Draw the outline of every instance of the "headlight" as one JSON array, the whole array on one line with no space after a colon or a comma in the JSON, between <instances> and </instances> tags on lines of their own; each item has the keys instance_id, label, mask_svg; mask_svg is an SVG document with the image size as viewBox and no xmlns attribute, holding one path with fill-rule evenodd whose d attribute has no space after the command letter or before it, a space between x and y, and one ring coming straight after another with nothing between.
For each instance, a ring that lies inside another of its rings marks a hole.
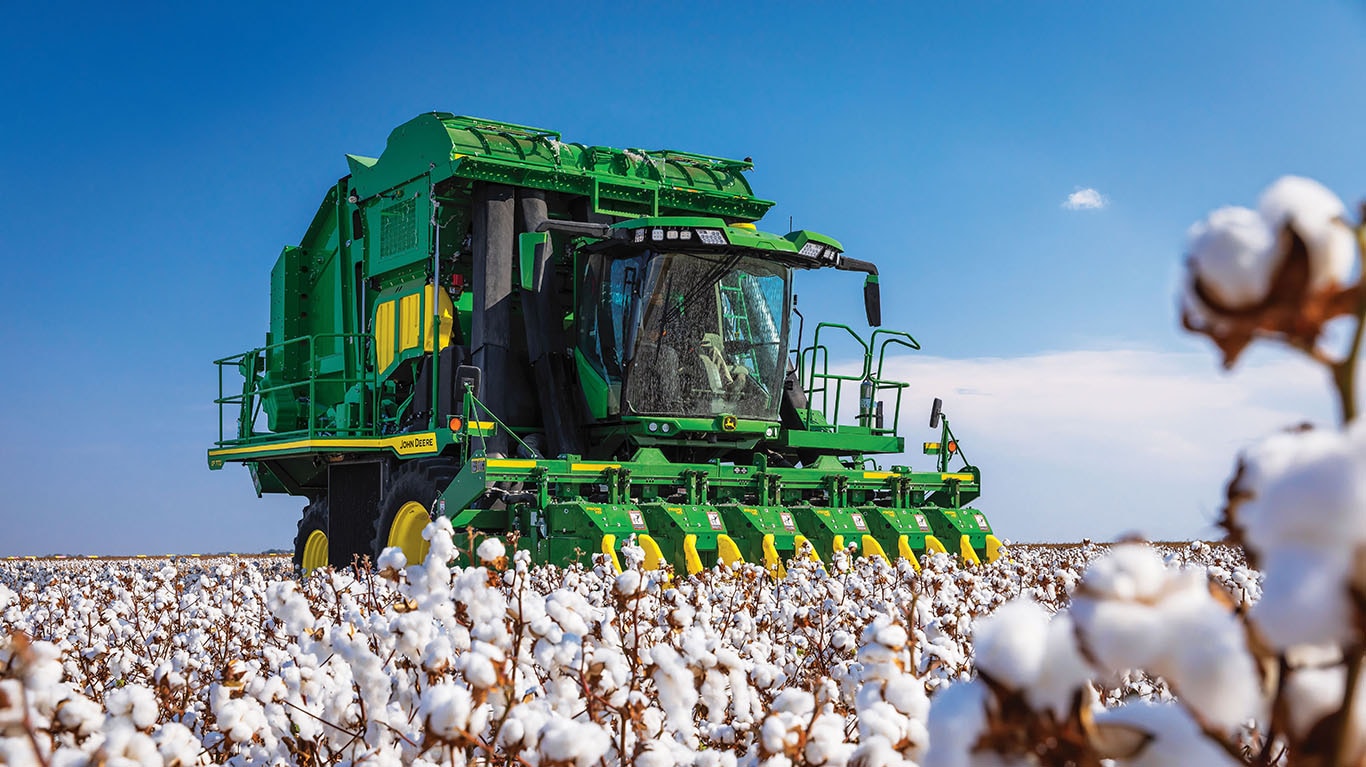
<instances>
[{"instance_id":1,"label":"headlight","mask_svg":"<svg viewBox=\"0 0 1366 767\"><path fill-rule=\"evenodd\" d=\"M820 257L825 248L823 244L813 241L807 241L801 248L799 252L802 256L815 259Z\"/></svg>"},{"instance_id":2,"label":"headlight","mask_svg":"<svg viewBox=\"0 0 1366 767\"><path fill-rule=\"evenodd\" d=\"M634 243L643 243L645 239L645 231L642 227L634 231Z\"/></svg>"},{"instance_id":3,"label":"headlight","mask_svg":"<svg viewBox=\"0 0 1366 767\"><path fill-rule=\"evenodd\" d=\"M712 229L698 229L696 232L699 239L704 243L710 245L726 245L727 241L726 237L720 230Z\"/></svg>"}]
</instances>

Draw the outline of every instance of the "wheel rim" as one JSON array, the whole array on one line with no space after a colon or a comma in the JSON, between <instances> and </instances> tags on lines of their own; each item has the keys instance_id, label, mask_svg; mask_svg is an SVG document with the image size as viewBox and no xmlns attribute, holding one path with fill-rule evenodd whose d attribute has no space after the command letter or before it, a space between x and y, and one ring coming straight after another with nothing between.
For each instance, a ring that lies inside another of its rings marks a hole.
<instances>
[{"instance_id":1,"label":"wheel rim","mask_svg":"<svg viewBox=\"0 0 1366 767\"><path fill-rule=\"evenodd\" d=\"M312 530L309 535L304 546L301 564L305 574L321 567L325 567L329 565L328 539L326 533L320 530Z\"/></svg>"},{"instance_id":2,"label":"wheel rim","mask_svg":"<svg viewBox=\"0 0 1366 767\"><path fill-rule=\"evenodd\" d=\"M395 516L389 532L388 545L401 548L409 564L421 564L429 551L429 542L422 537L422 532L431 521L430 514L422 504L410 500L400 508Z\"/></svg>"}]
</instances>

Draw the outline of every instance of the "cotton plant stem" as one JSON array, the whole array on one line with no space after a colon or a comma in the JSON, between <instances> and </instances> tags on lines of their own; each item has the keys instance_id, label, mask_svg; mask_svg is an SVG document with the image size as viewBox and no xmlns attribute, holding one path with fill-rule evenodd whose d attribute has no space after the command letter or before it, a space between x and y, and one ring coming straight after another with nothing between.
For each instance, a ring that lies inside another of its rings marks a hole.
<instances>
[{"instance_id":1,"label":"cotton plant stem","mask_svg":"<svg viewBox=\"0 0 1366 767\"><path fill-rule=\"evenodd\" d=\"M1342 422L1344 427L1352 422L1357 414L1356 391L1356 369L1362 346L1364 325L1366 327L1366 290L1359 288L1355 327L1350 349L1347 355L1333 370L1341 405ZM1346 657L1346 677L1342 704L1339 709L1339 717L1333 764L1339 767L1348 767L1353 757L1348 745L1352 738L1356 692L1363 660L1363 648L1355 644L1349 650ZM1366 221L1354 229L1359 254L1366 254ZM1366 208L1362 218L1366 219ZM1357 278L1360 285L1361 275Z\"/></svg>"},{"instance_id":2,"label":"cotton plant stem","mask_svg":"<svg viewBox=\"0 0 1366 767\"><path fill-rule=\"evenodd\" d=\"M1361 287L1363 275L1359 274L1356 316L1356 323L1349 352L1341 361L1332 366L1333 379L1338 391L1341 419L1344 426L1351 423L1357 415L1356 374L1363 341L1363 333L1366 329L1366 287ZM1359 254L1366 254L1366 221L1354 229ZM1366 219L1366 209L1362 216Z\"/></svg>"}]
</instances>

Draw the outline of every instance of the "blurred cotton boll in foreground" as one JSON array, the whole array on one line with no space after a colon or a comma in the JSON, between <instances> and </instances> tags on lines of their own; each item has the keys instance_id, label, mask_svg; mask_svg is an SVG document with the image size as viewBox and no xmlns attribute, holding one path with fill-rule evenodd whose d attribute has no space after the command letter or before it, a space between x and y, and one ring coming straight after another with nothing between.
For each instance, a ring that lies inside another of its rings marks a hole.
<instances>
[{"instance_id":1,"label":"blurred cotton boll in foreground","mask_svg":"<svg viewBox=\"0 0 1366 767\"><path fill-rule=\"evenodd\" d=\"M1366 564L1359 552L1366 541L1366 436L1358 424L1343 432L1324 430L1295 431L1276 435L1245 451L1230 487L1224 523L1234 539L1241 542L1264 574L1263 597L1250 613L1267 642L1279 650L1301 645L1350 641L1360 633L1353 620L1353 589L1362 587L1355 574Z\"/></svg>"},{"instance_id":2,"label":"blurred cotton boll in foreground","mask_svg":"<svg viewBox=\"0 0 1366 767\"><path fill-rule=\"evenodd\" d=\"M1181 318L1186 329L1209 336L1221 350L1225 367L1231 367L1248 344L1257 336L1275 336L1300 349L1312 349L1328 319L1352 313L1356 305L1357 286L1349 285L1355 260L1354 239L1342 200L1316 181L1288 175L1273 183L1262 195L1257 212L1243 207L1223 207L1189 229L1187 252L1187 280L1180 299Z\"/></svg>"}]
</instances>

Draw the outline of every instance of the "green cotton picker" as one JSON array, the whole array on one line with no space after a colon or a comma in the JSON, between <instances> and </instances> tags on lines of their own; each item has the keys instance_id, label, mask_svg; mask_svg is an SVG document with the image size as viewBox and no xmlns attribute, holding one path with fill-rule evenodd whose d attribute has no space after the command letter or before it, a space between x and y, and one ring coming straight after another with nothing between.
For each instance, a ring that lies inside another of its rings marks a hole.
<instances>
[{"instance_id":1,"label":"green cotton picker","mask_svg":"<svg viewBox=\"0 0 1366 767\"><path fill-rule=\"evenodd\" d=\"M759 563L777 576L796 555L827 560L839 549L890 559L947 551L973 563L998 557L1000 546L983 514L966 506L980 494L980 471L966 462L935 400L930 427L939 429L934 470L879 465L875 457L902 454L900 411L908 384L883 378L887 352L920 347L907 333L822 322L805 330L792 288L794 270L832 269L862 273L868 325L881 325L877 267L844 254L839 241L809 230L771 235L754 225L774 203L755 197L743 174L752 163L677 151L649 151L565 143L555 131L433 112L396 128L379 159L347 155L350 173L331 187L298 246L285 247L271 273L271 326L262 347L219 360L220 437L208 454L210 468L243 462L259 493L284 493L307 498L293 551L297 567L344 566L397 545L413 563L427 553L422 530L437 515L478 538L505 535L540 564L589 564L600 554L619 569L621 545L633 542L644 551L646 569L670 565L679 574L743 562Z\"/></svg>"}]
</instances>

